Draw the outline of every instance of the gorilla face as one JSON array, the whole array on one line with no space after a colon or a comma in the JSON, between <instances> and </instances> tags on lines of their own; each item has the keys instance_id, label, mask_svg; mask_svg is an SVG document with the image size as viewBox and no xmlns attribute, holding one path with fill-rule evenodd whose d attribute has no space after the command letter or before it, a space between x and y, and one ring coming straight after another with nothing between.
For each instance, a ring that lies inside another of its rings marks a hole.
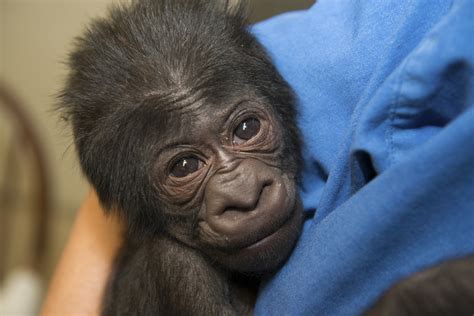
<instances>
[{"instance_id":1,"label":"gorilla face","mask_svg":"<svg viewBox=\"0 0 474 316\"><path fill-rule=\"evenodd\" d=\"M62 97L62 107L66 117L71 120L77 150L83 171L96 190L105 209L118 211L128 225L128 238L146 240L160 236L166 236L202 253L229 269L240 271L266 272L280 266L294 245L301 226L301 207L296 186L298 172L301 166L300 141L292 90L281 77L261 46L246 29L241 7L228 7L225 1L141 0L113 10L108 18L96 21L79 41L70 61L71 72Z\"/></svg>"},{"instance_id":2,"label":"gorilla face","mask_svg":"<svg viewBox=\"0 0 474 316\"><path fill-rule=\"evenodd\" d=\"M230 269L245 272L259 272L275 270L289 254L299 233L302 217L302 211L296 187L294 170L288 169L282 162L281 156L284 152L283 134L285 130L278 120L271 105L263 102L263 98L235 97L216 104L209 103L203 100L172 106L164 111L166 125L160 129L165 141L158 144L157 149L158 153L155 167L156 189L170 218L167 227L168 233L187 245L200 250Z\"/></svg>"}]
</instances>

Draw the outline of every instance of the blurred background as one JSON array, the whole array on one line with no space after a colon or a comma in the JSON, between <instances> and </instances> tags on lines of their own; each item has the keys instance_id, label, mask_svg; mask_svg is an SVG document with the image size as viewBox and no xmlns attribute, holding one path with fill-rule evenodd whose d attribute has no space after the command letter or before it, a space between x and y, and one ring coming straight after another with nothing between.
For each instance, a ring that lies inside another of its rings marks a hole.
<instances>
[{"instance_id":1,"label":"blurred background","mask_svg":"<svg viewBox=\"0 0 474 316\"><path fill-rule=\"evenodd\" d=\"M55 98L63 83L67 70L64 64L73 39L80 33L91 18L103 15L107 6L117 0L0 0L0 315L34 315L41 301L74 219L75 213L88 189L87 183L81 174L74 152L69 131L54 112ZM252 23L286 11L309 8L315 0L252 0L250 4Z\"/></svg>"}]
</instances>

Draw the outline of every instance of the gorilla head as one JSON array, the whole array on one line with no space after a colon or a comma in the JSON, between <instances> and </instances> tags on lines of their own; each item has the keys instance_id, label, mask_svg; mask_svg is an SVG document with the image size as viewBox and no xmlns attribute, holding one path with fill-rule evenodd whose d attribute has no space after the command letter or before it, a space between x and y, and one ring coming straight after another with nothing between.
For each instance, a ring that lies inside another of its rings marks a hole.
<instances>
[{"instance_id":1,"label":"gorilla head","mask_svg":"<svg viewBox=\"0 0 474 316\"><path fill-rule=\"evenodd\" d=\"M297 190L297 177L301 163L299 134L295 121L294 96L288 85L281 77L260 45L247 30L242 5L229 5L227 1L183 0L142 0L112 9L108 18L95 21L78 41L70 59L70 74L62 96L62 109L72 124L76 147L84 173L95 188L105 209L116 210L125 220L128 226L127 243L136 248L155 240L154 246L173 243L173 248L201 255L209 265L227 272L264 273L277 269L289 255L298 237L302 220L302 209Z\"/></svg>"}]
</instances>

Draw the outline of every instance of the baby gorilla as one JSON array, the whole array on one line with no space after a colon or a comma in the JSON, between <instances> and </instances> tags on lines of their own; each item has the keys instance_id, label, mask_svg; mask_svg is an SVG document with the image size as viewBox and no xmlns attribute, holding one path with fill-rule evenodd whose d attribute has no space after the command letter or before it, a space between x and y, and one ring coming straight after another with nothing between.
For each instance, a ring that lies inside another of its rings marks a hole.
<instances>
[{"instance_id":1,"label":"baby gorilla","mask_svg":"<svg viewBox=\"0 0 474 316\"><path fill-rule=\"evenodd\" d=\"M298 237L302 221L302 208L297 189L297 179L301 163L299 134L295 121L294 97L291 89L278 73L263 49L246 28L243 5L214 0L135 0L130 4L114 7L107 18L95 21L84 35L78 39L69 63L71 70L61 98L62 110L72 125L76 147L83 171L96 190L104 209L116 211L127 222L127 233L105 296L103 315L231 315L251 313L259 277L277 270L288 257Z\"/></svg>"}]
</instances>

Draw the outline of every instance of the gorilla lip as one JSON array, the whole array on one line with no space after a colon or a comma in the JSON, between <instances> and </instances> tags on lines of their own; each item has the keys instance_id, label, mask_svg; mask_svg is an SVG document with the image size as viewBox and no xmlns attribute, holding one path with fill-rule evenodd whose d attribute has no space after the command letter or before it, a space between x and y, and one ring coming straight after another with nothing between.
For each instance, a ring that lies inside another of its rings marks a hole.
<instances>
[{"instance_id":1,"label":"gorilla lip","mask_svg":"<svg viewBox=\"0 0 474 316\"><path fill-rule=\"evenodd\" d=\"M291 211L285 221L275 230L271 233L253 243L248 246L238 249L238 251L255 251L259 250L267 245L268 243L272 243L275 238L283 237L288 236L288 230L294 225L294 221L299 217L295 213L297 210L295 203L293 203L293 207Z\"/></svg>"},{"instance_id":2,"label":"gorilla lip","mask_svg":"<svg viewBox=\"0 0 474 316\"><path fill-rule=\"evenodd\" d=\"M239 264L232 267L237 270L258 273L264 273L275 270L281 265L293 248L301 229L302 219L301 204L295 201L294 206L283 224L270 234L247 246L237 249L234 248L231 253L215 253L221 262L229 264L234 260L238 260ZM258 264L260 258L273 257L272 264L268 265L264 263ZM248 269L248 261L259 266L251 265Z\"/></svg>"}]
</instances>

